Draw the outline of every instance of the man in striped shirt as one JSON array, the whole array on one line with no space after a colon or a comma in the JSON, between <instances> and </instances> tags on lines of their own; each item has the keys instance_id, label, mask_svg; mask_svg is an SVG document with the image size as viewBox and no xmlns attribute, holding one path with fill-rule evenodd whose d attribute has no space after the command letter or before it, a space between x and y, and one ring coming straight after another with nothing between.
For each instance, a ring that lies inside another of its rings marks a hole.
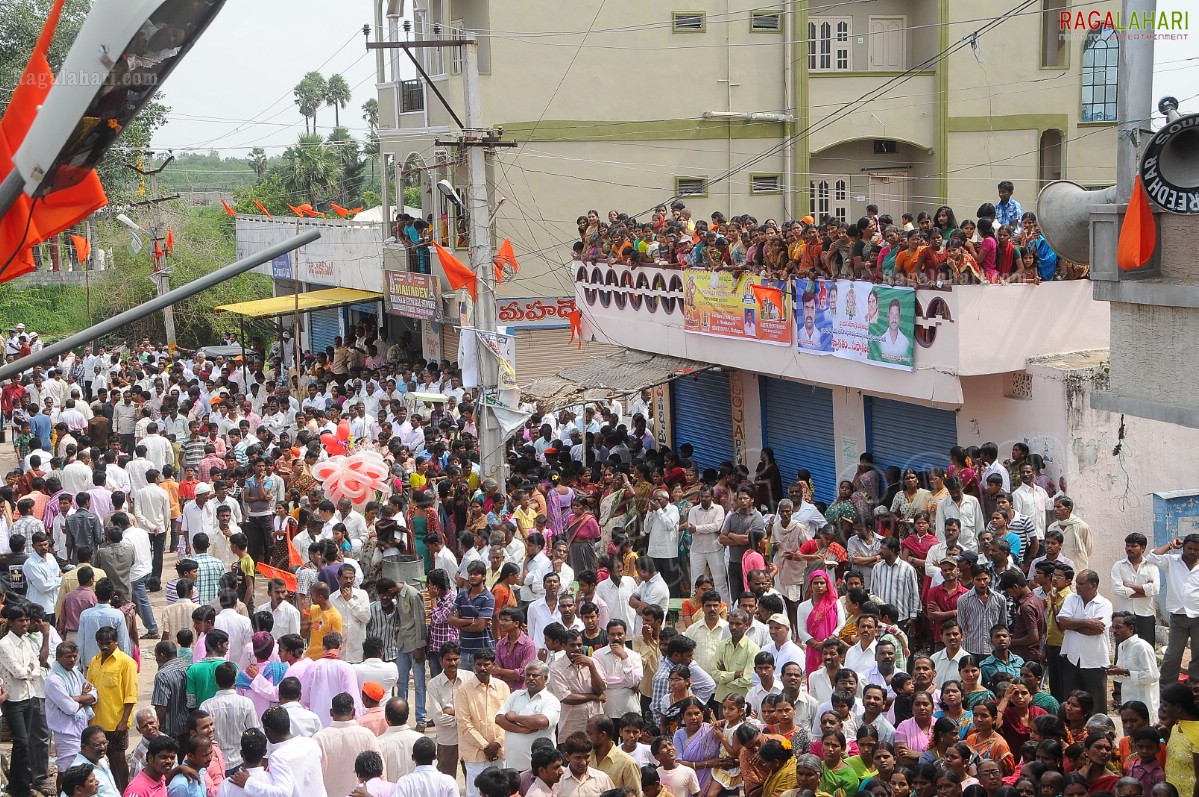
<instances>
[{"instance_id":1,"label":"man in striped shirt","mask_svg":"<svg viewBox=\"0 0 1199 797\"><path fill-rule=\"evenodd\" d=\"M991 574L982 564L975 562L972 570L973 590L961 596L957 604L958 622L964 635L963 646L972 655L985 657L991 654L990 630L997 625L1007 626L1007 604L1005 598L991 588ZM961 568L964 572L969 567L964 560Z\"/></svg>"},{"instance_id":2,"label":"man in striped shirt","mask_svg":"<svg viewBox=\"0 0 1199 797\"><path fill-rule=\"evenodd\" d=\"M1035 522L1031 517L1019 513L1014 506L1008 493L1000 493L995 497L996 509L1007 510L1010 514L1007 526L1009 532L1013 533L1020 539L1020 546L1019 551L1012 549L1013 557L1016 561L1028 563L1040 553L1041 545Z\"/></svg>"},{"instance_id":3,"label":"man in striped shirt","mask_svg":"<svg viewBox=\"0 0 1199 797\"><path fill-rule=\"evenodd\" d=\"M920 600L919 579L913 566L899 558L901 545L899 539L891 536L882 540L880 554L883 560L874 566L871 581L871 591L886 603L894 605L898 610L899 624L904 627L920 611Z\"/></svg>"}]
</instances>

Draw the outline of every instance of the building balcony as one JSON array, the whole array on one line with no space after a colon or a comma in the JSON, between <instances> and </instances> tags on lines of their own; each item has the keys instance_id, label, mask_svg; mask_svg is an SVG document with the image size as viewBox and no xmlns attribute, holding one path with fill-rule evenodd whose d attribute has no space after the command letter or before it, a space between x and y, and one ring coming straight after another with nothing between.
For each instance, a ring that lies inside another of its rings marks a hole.
<instances>
[{"instance_id":1,"label":"building balcony","mask_svg":"<svg viewBox=\"0 0 1199 797\"><path fill-rule=\"evenodd\" d=\"M893 395L947 407L963 404L961 378L1024 371L1028 359L1058 353L1107 348L1109 337L1109 311L1105 303L1093 301L1090 282L1074 281L1033 284L955 286L950 289L917 289L914 370L904 371L828 356L818 356L798 350L792 327L789 346L686 332L683 317L684 283L682 270L573 261L570 266L575 283L577 304L583 310L583 330L586 337L638 350L817 384L850 387L871 393Z\"/></svg>"}]
</instances>

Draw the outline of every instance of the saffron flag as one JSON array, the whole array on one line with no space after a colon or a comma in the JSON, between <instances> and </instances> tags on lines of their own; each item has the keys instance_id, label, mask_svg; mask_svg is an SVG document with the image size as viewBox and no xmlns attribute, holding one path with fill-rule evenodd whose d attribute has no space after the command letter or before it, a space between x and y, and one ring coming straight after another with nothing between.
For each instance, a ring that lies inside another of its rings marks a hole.
<instances>
[{"instance_id":1,"label":"saffron flag","mask_svg":"<svg viewBox=\"0 0 1199 797\"><path fill-rule=\"evenodd\" d=\"M36 200L22 194L0 222L0 267L12 257L11 263L0 272L0 282L11 280L35 269L31 250L34 245L68 229L108 203L103 188L94 170L89 170L75 183ZM0 125L0 175L8 175L13 169L13 156L19 148L53 85L54 77L46 56L65 1L57 0L50 9L44 26L23 74L16 80L16 87Z\"/></svg>"},{"instance_id":2,"label":"saffron flag","mask_svg":"<svg viewBox=\"0 0 1199 797\"><path fill-rule=\"evenodd\" d=\"M262 212L262 213L268 217L273 217L272 215L262 203L254 199L253 202Z\"/></svg>"},{"instance_id":3,"label":"saffron flag","mask_svg":"<svg viewBox=\"0 0 1199 797\"><path fill-rule=\"evenodd\" d=\"M289 204L286 206L298 217L304 217L305 215L301 209Z\"/></svg>"},{"instance_id":4,"label":"saffron flag","mask_svg":"<svg viewBox=\"0 0 1199 797\"><path fill-rule=\"evenodd\" d=\"M519 267L515 256L513 247L509 239L505 238L499 249L495 258L495 270L497 283L502 284L504 267L508 266L514 274L519 272Z\"/></svg>"},{"instance_id":5,"label":"saffron flag","mask_svg":"<svg viewBox=\"0 0 1199 797\"><path fill-rule=\"evenodd\" d=\"M276 568L260 563L256 565L257 571L263 575L266 579L278 578L283 581L288 591L292 592L296 592L298 588L298 581L295 575L285 570ZM294 549L289 540L289 548Z\"/></svg>"},{"instance_id":6,"label":"saffron flag","mask_svg":"<svg viewBox=\"0 0 1199 797\"><path fill-rule=\"evenodd\" d=\"M78 261L81 264L86 263L90 256L90 244L85 236L73 234L70 237L75 247Z\"/></svg>"},{"instance_id":7,"label":"saffron flag","mask_svg":"<svg viewBox=\"0 0 1199 797\"><path fill-rule=\"evenodd\" d=\"M221 202L227 214L231 216L236 216L237 214L228 204L222 197Z\"/></svg>"},{"instance_id":8,"label":"saffron flag","mask_svg":"<svg viewBox=\"0 0 1199 797\"><path fill-rule=\"evenodd\" d=\"M569 321L570 331L570 338L568 341L568 346L578 338L578 348L581 349L583 345L583 338L581 328L581 321L582 313L576 306L566 314Z\"/></svg>"},{"instance_id":9,"label":"saffron flag","mask_svg":"<svg viewBox=\"0 0 1199 797\"><path fill-rule=\"evenodd\" d=\"M435 248L440 263L452 288L457 290L465 287L473 300L477 301L477 275L467 266L460 261L449 251L433 240L432 244Z\"/></svg>"},{"instance_id":10,"label":"saffron flag","mask_svg":"<svg viewBox=\"0 0 1199 797\"><path fill-rule=\"evenodd\" d=\"M173 253L173 231L168 228L167 234L165 240L166 250L168 254Z\"/></svg>"},{"instance_id":11,"label":"saffron flag","mask_svg":"<svg viewBox=\"0 0 1199 797\"><path fill-rule=\"evenodd\" d=\"M155 238L154 247L154 260L157 261L162 259L163 255L163 251L160 242Z\"/></svg>"},{"instance_id":12,"label":"saffron flag","mask_svg":"<svg viewBox=\"0 0 1199 797\"><path fill-rule=\"evenodd\" d=\"M352 209L348 209L334 203L330 203L330 208L343 219L345 219L350 215L357 214L363 210L362 206Z\"/></svg>"},{"instance_id":13,"label":"saffron flag","mask_svg":"<svg viewBox=\"0 0 1199 797\"><path fill-rule=\"evenodd\" d=\"M1156 232L1155 219L1139 173L1135 178L1132 194L1124 218L1120 233L1117 252L1117 263L1122 270L1133 270L1146 264L1151 258L1156 247Z\"/></svg>"},{"instance_id":14,"label":"saffron flag","mask_svg":"<svg viewBox=\"0 0 1199 797\"><path fill-rule=\"evenodd\" d=\"M783 297L781 288L766 285L752 284L751 287L758 304L763 310L772 305L775 310L781 309L783 305Z\"/></svg>"}]
</instances>

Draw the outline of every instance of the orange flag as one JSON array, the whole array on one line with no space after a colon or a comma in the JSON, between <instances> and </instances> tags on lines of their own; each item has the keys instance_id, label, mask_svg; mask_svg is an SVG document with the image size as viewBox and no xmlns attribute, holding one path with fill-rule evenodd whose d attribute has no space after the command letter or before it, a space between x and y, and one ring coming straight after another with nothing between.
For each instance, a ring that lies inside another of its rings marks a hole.
<instances>
[{"instance_id":1,"label":"orange flag","mask_svg":"<svg viewBox=\"0 0 1199 797\"><path fill-rule=\"evenodd\" d=\"M75 234L70 236L75 247L78 260L80 264L86 263L90 255L90 245L86 237Z\"/></svg>"},{"instance_id":2,"label":"orange flag","mask_svg":"<svg viewBox=\"0 0 1199 797\"><path fill-rule=\"evenodd\" d=\"M781 312L783 304L783 294L780 288L765 285L753 284L751 287L760 308L765 309L766 303L770 302Z\"/></svg>"},{"instance_id":3,"label":"orange flag","mask_svg":"<svg viewBox=\"0 0 1199 797\"><path fill-rule=\"evenodd\" d=\"M583 344L583 339L581 329L581 322L582 312L576 307L567 313L570 327L570 338L568 341L568 346L578 338L578 348L581 349Z\"/></svg>"},{"instance_id":4,"label":"orange flag","mask_svg":"<svg viewBox=\"0 0 1199 797\"><path fill-rule=\"evenodd\" d=\"M298 217L303 217L305 215L301 209L289 204L286 206Z\"/></svg>"},{"instance_id":5,"label":"orange flag","mask_svg":"<svg viewBox=\"0 0 1199 797\"><path fill-rule=\"evenodd\" d=\"M298 581L295 575L285 570L276 568L260 563L256 565L257 571L263 575L266 579L279 578L284 582L288 591L292 592L296 592L298 588Z\"/></svg>"},{"instance_id":6,"label":"orange flag","mask_svg":"<svg viewBox=\"0 0 1199 797\"><path fill-rule=\"evenodd\" d=\"M228 204L225 199L221 199L221 203L223 206L227 214L231 216L236 216L237 214Z\"/></svg>"},{"instance_id":7,"label":"orange flag","mask_svg":"<svg viewBox=\"0 0 1199 797\"><path fill-rule=\"evenodd\" d=\"M330 207L337 215L343 219L347 218L347 216L354 212L335 203L330 202Z\"/></svg>"},{"instance_id":8,"label":"orange flag","mask_svg":"<svg viewBox=\"0 0 1199 797\"><path fill-rule=\"evenodd\" d=\"M477 300L477 275L467 266L460 261L450 252L435 241L431 242L435 248L441 265L451 286L455 290L465 287L473 300Z\"/></svg>"},{"instance_id":9,"label":"orange flag","mask_svg":"<svg viewBox=\"0 0 1199 797\"><path fill-rule=\"evenodd\" d=\"M497 283L502 283L503 277L503 268L506 264L514 273L519 273L519 267L515 256L513 247L509 239L505 238L499 249L495 258L495 267Z\"/></svg>"},{"instance_id":10,"label":"orange flag","mask_svg":"<svg viewBox=\"0 0 1199 797\"><path fill-rule=\"evenodd\" d=\"M273 217L272 215L262 203L256 200L252 201L262 212L262 213L268 217Z\"/></svg>"},{"instance_id":11,"label":"orange flag","mask_svg":"<svg viewBox=\"0 0 1199 797\"><path fill-rule=\"evenodd\" d=\"M1156 230L1155 219L1139 174L1135 177L1133 191L1124 218L1117 249L1117 263L1122 270L1134 270L1146 264L1151 258L1156 247Z\"/></svg>"},{"instance_id":12,"label":"orange flag","mask_svg":"<svg viewBox=\"0 0 1199 797\"><path fill-rule=\"evenodd\" d=\"M173 253L173 231L169 228L165 240L166 250L168 254Z\"/></svg>"},{"instance_id":13,"label":"orange flag","mask_svg":"<svg viewBox=\"0 0 1199 797\"><path fill-rule=\"evenodd\" d=\"M71 227L108 203L96 171L92 170L81 175L75 184L49 194L36 201L23 194L0 221L0 266L15 254L7 268L0 272L0 282L8 281L35 269L31 250L34 245ZM65 0L56 0L49 12L44 26L22 76L17 79L15 90L0 125L0 175L8 175L13 169L12 158L22 143L53 84L54 77L46 58Z\"/></svg>"},{"instance_id":14,"label":"orange flag","mask_svg":"<svg viewBox=\"0 0 1199 797\"><path fill-rule=\"evenodd\" d=\"M155 240L154 251L154 258L156 261L162 259L163 255L163 251L160 242L157 240Z\"/></svg>"}]
</instances>

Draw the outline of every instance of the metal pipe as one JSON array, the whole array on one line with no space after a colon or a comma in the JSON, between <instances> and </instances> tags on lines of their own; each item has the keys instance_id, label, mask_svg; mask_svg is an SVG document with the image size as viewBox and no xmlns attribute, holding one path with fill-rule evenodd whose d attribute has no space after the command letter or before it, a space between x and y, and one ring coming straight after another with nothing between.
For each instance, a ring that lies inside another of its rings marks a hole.
<instances>
[{"instance_id":1,"label":"metal pipe","mask_svg":"<svg viewBox=\"0 0 1199 797\"><path fill-rule=\"evenodd\" d=\"M272 260L276 257L319 239L322 234L317 230L311 230L303 234L281 242L162 295L44 348L38 352L16 361L0 366L0 381L17 376L36 365L66 353L125 326L208 289L226 280Z\"/></svg>"},{"instance_id":2,"label":"metal pipe","mask_svg":"<svg viewBox=\"0 0 1199 797\"><path fill-rule=\"evenodd\" d=\"M1118 64L1119 84L1117 98L1117 161L1116 166L1117 192L1116 203L1127 204L1131 197L1134 178L1139 169L1140 146L1152 133L1150 122L1153 112L1153 91L1154 38L1150 35L1137 36L1123 36L1119 37ZM1156 15L1157 0L1123 0L1121 19L1143 18L1142 14Z\"/></svg>"}]
</instances>

